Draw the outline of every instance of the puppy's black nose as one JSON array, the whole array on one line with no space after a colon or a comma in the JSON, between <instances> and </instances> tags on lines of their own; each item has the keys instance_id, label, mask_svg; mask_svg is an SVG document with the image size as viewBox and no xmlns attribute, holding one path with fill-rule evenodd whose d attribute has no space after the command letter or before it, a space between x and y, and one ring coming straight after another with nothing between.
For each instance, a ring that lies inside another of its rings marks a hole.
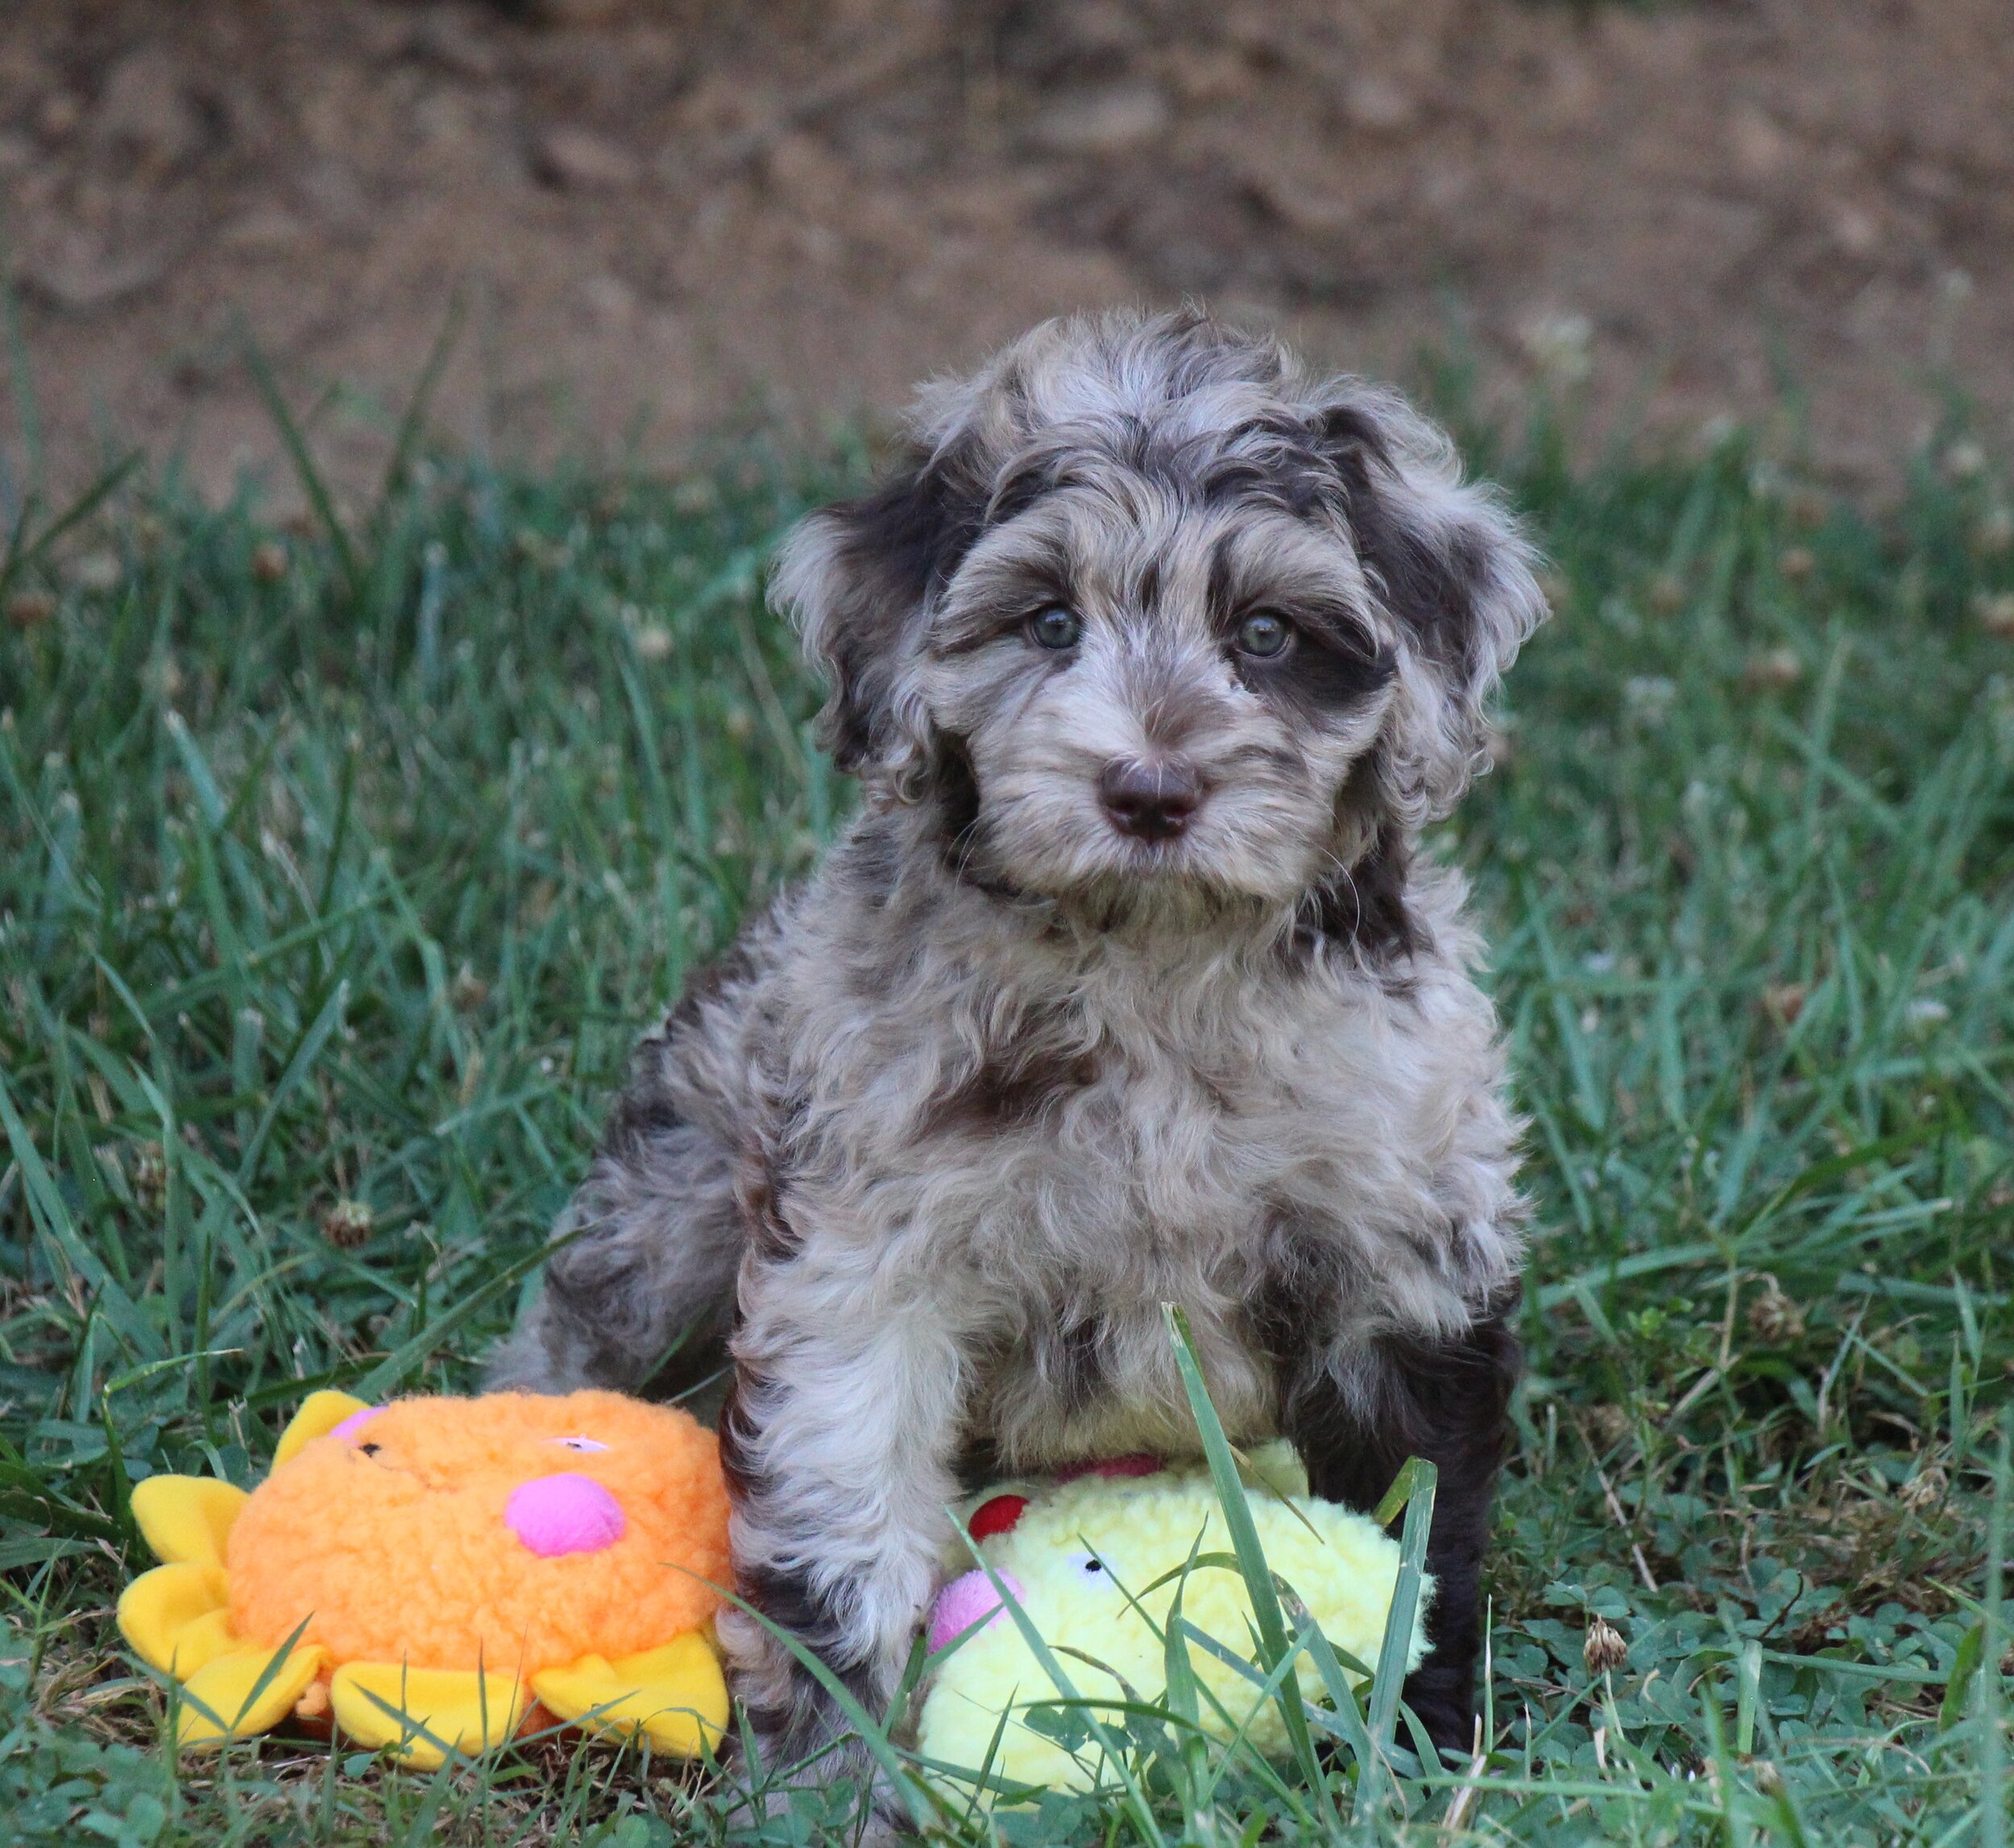
<instances>
[{"instance_id":1,"label":"puppy's black nose","mask_svg":"<svg viewBox=\"0 0 2014 1848\"><path fill-rule=\"evenodd\" d=\"M1200 803L1202 792L1196 774L1187 764L1178 761L1146 762L1127 760L1113 761L1105 767L1099 780L1099 795L1115 826L1124 834L1149 841L1162 841L1180 835Z\"/></svg>"}]
</instances>

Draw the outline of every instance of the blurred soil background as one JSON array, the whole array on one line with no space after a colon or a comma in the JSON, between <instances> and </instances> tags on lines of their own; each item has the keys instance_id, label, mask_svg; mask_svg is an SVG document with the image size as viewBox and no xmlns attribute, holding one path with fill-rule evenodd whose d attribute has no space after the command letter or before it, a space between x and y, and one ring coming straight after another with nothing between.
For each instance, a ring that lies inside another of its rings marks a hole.
<instances>
[{"instance_id":1,"label":"blurred soil background","mask_svg":"<svg viewBox=\"0 0 2014 1848\"><path fill-rule=\"evenodd\" d=\"M274 433L243 363L241 325L257 339L340 479L362 479L459 293L467 313L437 403L441 434L502 458L673 459L698 440L756 428L803 436L897 405L910 384L1058 310L1197 295L1234 317L1280 325L1324 361L1404 377L1428 346L1467 353L1485 395L1522 393L1535 375L1581 397L1589 433L1766 416L1842 486L1889 478L1955 390L2004 431L2014 339L2014 23L2006 0L1718 0L1647 6L1531 0L6 0L0 32L0 192L12 297L3 436L74 484L106 453L141 441L214 499L251 470L280 479Z\"/></svg>"}]
</instances>

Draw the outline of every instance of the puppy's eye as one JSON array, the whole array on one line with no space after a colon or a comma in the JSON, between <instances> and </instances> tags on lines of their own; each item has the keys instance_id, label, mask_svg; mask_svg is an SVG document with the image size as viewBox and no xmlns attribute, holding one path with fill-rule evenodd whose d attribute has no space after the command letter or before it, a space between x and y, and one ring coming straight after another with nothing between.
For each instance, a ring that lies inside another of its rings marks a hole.
<instances>
[{"instance_id":1,"label":"puppy's eye","mask_svg":"<svg viewBox=\"0 0 2014 1848\"><path fill-rule=\"evenodd\" d=\"M1075 647L1081 636L1081 624L1076 615L1062 605L1051 605L1036 612L1029 620L1029 632L1034 642L1046 649L1059 651Z\"/></svg>"},{"instance_id":2,"label":"puppy's eye","mask_svg":"<svg viewBox=\"0 0 2014 1848\"><path fill-rule=\"evenodd\" d=\"M1287 619L1273 611L1260 611L1245 618L1238 628L1236 646L1244 653L1262 659L1277 657L1287 648L1293 632Z\"/></svg>"},{"instance_id":3,"label":"puppy's eye","mask_svg":"<svg viewBox=\"0 0 2014 1848\"><path fill-rule=\"evenodd\" d=\"M366 1443L358 1446L359 1453L366 1456L374 1456L380 1452L382 1446L374 1443Z\"/></svg>"}]
</instances>

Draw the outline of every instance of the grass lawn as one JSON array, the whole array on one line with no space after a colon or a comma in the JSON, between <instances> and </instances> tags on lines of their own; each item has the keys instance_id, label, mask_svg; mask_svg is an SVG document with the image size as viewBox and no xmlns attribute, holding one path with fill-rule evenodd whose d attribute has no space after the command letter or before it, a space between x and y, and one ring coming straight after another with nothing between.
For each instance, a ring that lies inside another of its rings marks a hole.
<instances>
[{"instance_id":1,"label":"grass lawn","mask_svg":"<svg viewBox=\"0 0 2014 1848\"><path fill-rule=\"evenodd\" d=\"M502 476L454 459L425 461L347 526L276 532L247 507L209 513L131 483L39 553L31 522L0 584L0 1834L23 1842L667 1842L745 1838L722 1800L676 1768L552 1740L435 1776L393 1772L345 1749L280 1738L178 1767L159 1749L164 1694L118 1644L110 1602L143 1557L126 1510L130 1483L164 1469L255 1480L294 1402L325 1382L370 1394L461 1387L530 1287L540 1237L577 1175L632 1038L754 905L810 865L850 797L806 740L814 694L758 596L765 549L792 512L858 466L810 470L746 454L682 482ZM1997 1501L2014 1321L2014 572L2005 491L1962 445L1918 467L1900 503L1878 514L1831 503L1732 438L1707 456L1571 468L1541 430L1495 453L1553 558L1559 612L1512 677L1500 762L1437 847L1473 869L1529 1129L1536 1227L1525 1325L1531 1365L1498 1529L1487 1755L1465 1779L1430 1779L1397 1746L1362 1801L1350 1748L1274 1771L1237 1755L1198 1767L1141 1722L1139 1800L1070 1802L1000 1823L1012 1840L1954 1843L2006 1839ZM775 1841L843 1838L810 1798L769 1825ZM1602 1673L1583 1655L1598 1619L1627 1648Z\"/></svg>"}]
</instances>

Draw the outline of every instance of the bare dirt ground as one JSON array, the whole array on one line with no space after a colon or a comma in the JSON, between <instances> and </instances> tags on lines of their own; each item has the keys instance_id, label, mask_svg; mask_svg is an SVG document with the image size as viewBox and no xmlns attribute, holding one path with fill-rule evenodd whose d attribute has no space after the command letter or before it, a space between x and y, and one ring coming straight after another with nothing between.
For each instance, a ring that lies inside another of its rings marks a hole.
<instances>
[{"instance_id":1,"label":"bare dirt ground","mask_svg":"<svg viewBox=\"0 0 2014 1848\"><path fill-rule=\"evenodd\" d=\"M795 429L896 404L908 385L1057 310L1198 295L1237 317L1278 324L1326 361L1403 375L1423 344L1458 337L1498 388L1542 371L1585 393L1595 418L1670 426L1771 412L1787 379L1821 467L1845 477L1879 475L1926 427L1946 379L1979 397L2000 432L2014 383L2014 24L2006 0L1772 0L1581 7L1556 0L524 0L516 5L347 0L9 0L0 27L0 184L20 338L35 389L0 413L18 459L29 403L57 476L74 479L99 450L140 439L216 495L276 454L235 329L248 326L343 470L362 469L460 290L469 319L438 400L444 432L505 454L678 453L697 437L759 422Z\"/></svg>"}]
</instances>

